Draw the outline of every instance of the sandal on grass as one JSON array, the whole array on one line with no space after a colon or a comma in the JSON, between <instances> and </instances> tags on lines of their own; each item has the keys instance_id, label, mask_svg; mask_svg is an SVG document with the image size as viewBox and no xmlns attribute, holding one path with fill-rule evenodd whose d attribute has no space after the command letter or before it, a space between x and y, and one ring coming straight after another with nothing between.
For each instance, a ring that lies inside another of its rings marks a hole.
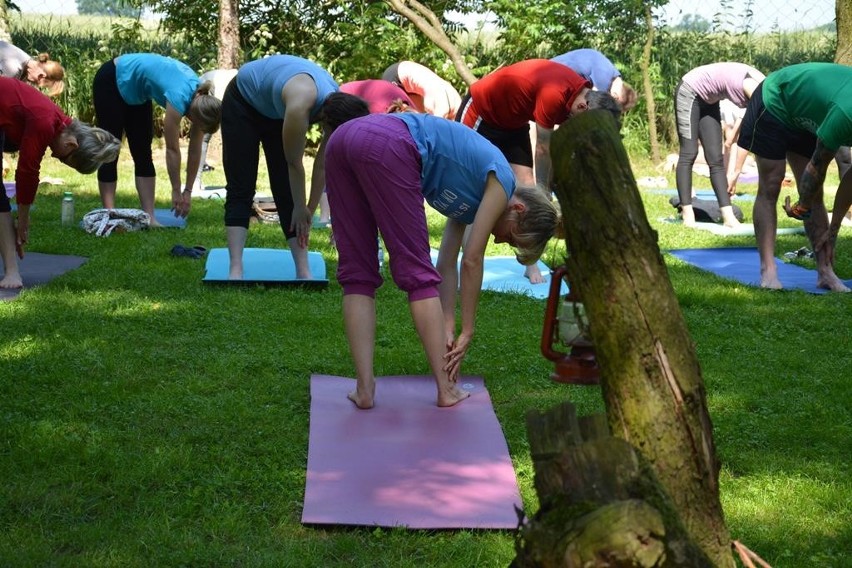
<instances>
[{"instance_id":1,"label":"sandal on grass","mask_svg":"<svg viewBox=\"0 0 852 568\"><path fill-rule=\"evenodd\" d=\"M185 257L198 259L203 257L207 251L206 247L199 246L187 247L178 243L171 250L171 255L179 257Z\"/></svg>"},{"instance_id":2,"label":"sandal on grass","mask_svg":"<svg viewBox=\"0 0 852 568\"><path fill-rule=\"evenodd\" d=\"M792 205L787 213L791 217L803 221L809 219L811 215L810 209L803 206L798 202L797 202Z\"/></svg>"}]
</instances>

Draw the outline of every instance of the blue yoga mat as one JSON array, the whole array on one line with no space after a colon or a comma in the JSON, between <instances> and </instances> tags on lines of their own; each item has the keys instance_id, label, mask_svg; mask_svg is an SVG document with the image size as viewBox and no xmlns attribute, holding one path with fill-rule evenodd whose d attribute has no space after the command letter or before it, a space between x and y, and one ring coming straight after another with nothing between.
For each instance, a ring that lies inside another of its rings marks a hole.
<instances>
[{"instance_id":1,"label":"blue yoga mat","mask_svg":"<svg viewBox=\"0 0 852 568\"><path fill-rule=\"evenodd\" d=\"M670 196L677 196L679 192L675 189L643 189L642 192ZM715 193L711 190L704 189L695 191L695 198L709 200L716 200ZM747 201L755 201L755 195L751 194L737 194L732 196L732 200Z\"/></svg>"},{"instance_id":2,"label":"blue yoga mat","mask_svg":"<svg viewBox=\"0 0 852 568\"><path fill-rule=\"evenodd\" d=\"M750 286L760 287L760 261L757 249L749 247L730 247L728 248L684 249L667 251L672 255L692 265L715 274L724 278L731 279ZM792 264L786 263L776 258L775 260L780 281L785 289L797 289L816 294L822 294L829 291L816 287L817 271ZM852 280L846 280L846 286L852 286Z\"/></svg>"},{"instance_id":3,"label":"blue yoga mat","mask_svg":"<svg viewBox=\"0 0 852 568\"><path fill-rule=\"evenodd\" d=\"M524 277L525 267L519 263L514 256L486 256L484 262L482 289L497 292L522 294L538 299L545 299L549 296L550 278L550 268L541 260L537 264L542 274L546 276L546 282L538 284L531 284L528 278ZM431 253L433 264L437 262L438 251L433 249ZM568 293L568 286L563 281L560 293L564 295Z\"/></svg>"},{"instance_id":4,"label":"blue yoga mat","mask_svg":"<svg viewBox=\"0 0 852 568\"><path fill-rule=\"evenodd\" d=\"M296 279L295 266L290 250L280 249L250 248L244 249L243 259L244 275L243 280L229 280L228 275L230 262L227 248L215 248L208 253L205 267L206 271L203 281L210 283L233 284L255 284L259 283L277 285L293 285L315 287L324 287L328 285L325 262L320 252L308 252L308 260L313 278L309 280Z\"/></svg>"},{"instance_id":5,"label":"blue yoga mat","mask_svg":"<svg viewBox=\"0 0 852 568\"><path fill-rule=\"evenodd\" d=\"M155 220L165 227L174 228L185 228L187 224L187 219L175 216L173 211L169 209L155 209Z\"/></svg>"}]
</instances>

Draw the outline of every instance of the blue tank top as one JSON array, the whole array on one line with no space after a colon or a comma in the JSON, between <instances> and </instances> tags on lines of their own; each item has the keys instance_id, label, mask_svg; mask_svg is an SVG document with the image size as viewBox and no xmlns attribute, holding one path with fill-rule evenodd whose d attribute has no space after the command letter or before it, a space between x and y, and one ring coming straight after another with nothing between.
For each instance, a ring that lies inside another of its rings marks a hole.
<instances>
[{"instance_id":1,"label":"blue tank top","mask_svg":"<svg viewBox=\"0 0 852 568\"><path fill-rule=\"evenodd\" d=\"M199 85L199 79L196 73L184 63L171 58L156 54L141 53L120 55L116 60L116 75L118 90L125 102L130 105L140 105L152 100L165 108L168 101L183 117L187 115L193 96Z\"/></svg>"},{"instance_id":2,"label":"blue tank top","mask_svg":"<svg viewBox=\"0 0 852 568\"><path fill-rule=\"evenodd\" d=\"M567 66L585 78L590 80L596 89L604 92L609 91L613 81L622 75L611 61L599 51L592 49L585 48L571 51L552 58L551 60Z\"/></svg>"},{"instance_id":3,"label":"blue tank top","mask_svg":"<svg viewBox=\"0 0 852 568\"><path fill-rule=\"evenodd\" d=\"M493 172L505 191L508 200L515 191L515 179L509 163L497 147L470 128L460 123L427 114L411 113L398 113L385 116L397 118L405 123L418 149L422 161L421 178L422 192L425 199L433 208L447 217L466 224L472 224L482 199L488 173Z\"/></svg>"},{"instance_id":4,"label":"blue tank top","mask_svg":"<svg viewBox=\"0 0 852 568\"><path fill-rule=\"evenodd\" d=\"M318 97L310 113L312 123L318 119L321 106L327 97L338 90L338 85L329 73L311 61L291 55L276 55L246 63L241 66L235 79L238 90L247 101L261 114L271 119L284 119L285 109L281 94L285 84L296 74L307 74L315 81Z\"/></svg>"}]
</instances>

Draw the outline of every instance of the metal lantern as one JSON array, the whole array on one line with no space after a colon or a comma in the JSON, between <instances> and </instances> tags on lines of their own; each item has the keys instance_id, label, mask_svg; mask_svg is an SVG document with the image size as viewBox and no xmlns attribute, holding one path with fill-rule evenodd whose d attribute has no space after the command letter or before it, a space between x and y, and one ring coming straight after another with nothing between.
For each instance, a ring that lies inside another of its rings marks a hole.
<instances>
[{"instance_id":1,"label":"metal lantern","mask_svg":"<svg viewBox=\"0 0 852 568\"><path fill-rule=\"evenodd\" d=\"M541 342L541 351L544 356L555 363L555 369L551 376L552 380L562 383L584 385L600 384L600 370L596 360L595 351L588 334L588 322L586 318L584 306L575 290L569 285L569 292L562 298L560 291L562 281L567 278L567 266L561 265L552 272ZM563 346L571 348L568 352L559 351L553 346Z\"/></svg>"}]
</instances>

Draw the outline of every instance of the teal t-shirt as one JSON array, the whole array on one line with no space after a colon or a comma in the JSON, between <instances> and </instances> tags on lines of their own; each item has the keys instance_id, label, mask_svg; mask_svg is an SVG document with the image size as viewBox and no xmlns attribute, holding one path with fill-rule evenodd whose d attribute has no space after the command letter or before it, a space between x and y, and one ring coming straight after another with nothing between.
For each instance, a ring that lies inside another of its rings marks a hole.
<instances>
[{"instance_id":1,"label":"teal t-shirt","mask_svg":"<svg viewBox=\"0 0 852 568\"><path fill-rule=\"evenodd\" d=\"M493 171L509 199L515 190L515 179L509 163L498 148L482 136L463 124L427 114L405 112L386 115L404 121L418 149L422 161L421 182L424 199L436 210L445 216L466 224L472 224L482 199L488 174Z\"/></svg>"},{"instance_id":2,"label":"teal t-shirt","mask_svg":"<svg viewBox=\"0 0 852 568\"><path fill-rule=\"evenodd\" d=\"M772 73L763 82L762 91L765 108L788 127L807 131L816 135L829 150L836 150L841 146L852 145L852 67L830 63L804 63L786 67Z\"/></svg>"},{"instance_id":3,"label":"teal t-shirt","mask_svg":"<svg viewBox=\"0 0 852 568\"><path fill-rule=\"evenodd\" d=\"M311 110L310 115L312 121L317 120L322 104L328 96L338 90L338 85L328 72L309 60L289 55L275 55L247 63L240 67L235 80L240 93L258 112L270 119L284 119L285 107L281 94L285 84L296 74L308 74L316 84L318 96L316 102Z\"/></svg>"},{"instance_id":4,"label":"teal t-shirt","mask_svg":"<svg viewBox=\"0 0 852 568\"><path fill-rule=\"evenodd\" d=\"M152 100L165 109L167 101L183 116L187 115L191 101L199 84L199 79L196 73L184 63L171 58L156 54L141 53L120 55L116 60L116 75L118 90L125 102L130 105L140 105Z\"/></svg>"}]
</instances>

